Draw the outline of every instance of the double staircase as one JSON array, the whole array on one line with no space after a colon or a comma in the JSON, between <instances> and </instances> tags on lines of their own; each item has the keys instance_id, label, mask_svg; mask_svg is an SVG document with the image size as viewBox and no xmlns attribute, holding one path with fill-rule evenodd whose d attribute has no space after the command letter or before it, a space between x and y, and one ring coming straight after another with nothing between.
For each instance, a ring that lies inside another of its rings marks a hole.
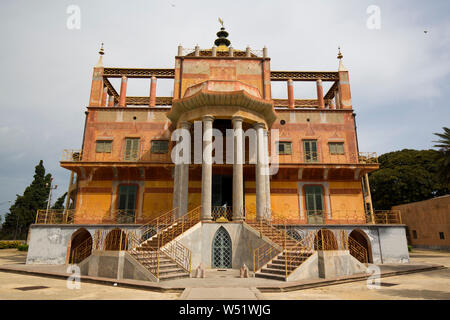
<instances>
[{"instance_id":1,"label":"double staircase","mask_svg":"<svg viewBox=\"0 0 450 320\"><path fill-rule=\"evenodd\" d=\"M267 221L247 221L248 225L259 232L263 236L269 239L271 243L267 243L254 251L253 256L255 277L265 278L284 281L314 253L314 247L312 239L306 238L299 241L293 238L284 230L280 230Z\"/></svg>"},{"instance_id":2,"label":"double staircase","mask_svg":"<svg viewBox=\"0 0 450 320\"><path fill-rule=\"evenodd\" d=\"M133 243L130 247L129 252L138 262L144 266L159 280L170 280L190 277L192 252L176 240L177 237L196 224L200 221L200 207L198 207L179 218L174 218L174 209L162 215L150 222L140 227L137 233L141 235L139 239L134 239Z\"/></svg>"}]
</instances>

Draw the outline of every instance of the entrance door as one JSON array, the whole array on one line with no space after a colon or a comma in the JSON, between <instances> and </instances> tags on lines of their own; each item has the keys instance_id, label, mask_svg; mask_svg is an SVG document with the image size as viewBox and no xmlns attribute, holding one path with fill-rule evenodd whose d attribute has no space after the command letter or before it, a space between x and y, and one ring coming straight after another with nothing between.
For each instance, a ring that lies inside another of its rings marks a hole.
<instances>
[{"instance_id":1,"label":"entrance door","mask_svg":"<svg viewBox=\"0 0 450 320\"><path fill-rule=\"evenodd\" d=\"M232 244L231 239L228 233L224 227L220 227L216 233L213 239L212 246L212 268L232 268Z\"/></svg>"},{"instance_id":2,"label":"entrance door","mask_svg":"<svg viewBox=\"0 0 450 320\"><path fill-rule=\"evenodd\" d=\"M232 175L212 175L212 215L214 220L224 216L226 219L231 220L232 214Z\"/></svg>"},{"instance_id":3,"label":"entrance door","mask_svg":"<svg viewBox=\"0 0 450 320\"><path fill-rule=\"evenodd\" d=\"M120 185L119 188L118 211L117 215L117 219L119 223L134 223L135 219L135 214L137 194L137 185Z\"/></svg>"},{"instance_id":4,"label":"entrance door","mask_svg":"<svg viewBox=\"0 0 450 320\"><path fill-rule=\"evenodd\" d=\"M306 206L308 223L311 224L324 224L323 209L323 203L322 186L306 186L305 189Z\"/></svg>"}]
</instances>

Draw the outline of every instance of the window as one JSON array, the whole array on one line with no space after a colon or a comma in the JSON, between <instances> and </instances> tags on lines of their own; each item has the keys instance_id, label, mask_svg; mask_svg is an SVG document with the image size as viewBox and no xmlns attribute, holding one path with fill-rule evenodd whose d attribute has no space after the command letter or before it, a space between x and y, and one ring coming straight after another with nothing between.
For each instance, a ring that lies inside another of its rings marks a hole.
<instances>
[{"instance_id":1,"label":"window","mask_svg":"<svg viewBox=\"0 0 450 320\"><path fill-rule=\"evenodd\" d=\"M320 186L306 186L305 189L306 206L307 212L312 214L317 213L322 213L323 211L323 202L322 187Z\"/></svg>"},{"instance_id":2,"label":"window","mask_svg":"<svg viewBox=\"0 0 450 320\"><path fill-rule=\"evenodd\" d=\"M303 143L304 143L305 161L306 162L318 162L317 142L317 140L304 140Z\"/></svg>"},{"instance_id":3,"label":"window","mask_svg":"<svg viewBox=\"0 0 450 320\"><path fill-rule=\"evenodd\" d=\"M154 140L152 141L151 142L151 153L167 153L169 148L169 141L167 140Z\"/></svg>"},{"instance_id":4,"label":"window","mask_svg":"<svg viewBox=\"0 0 450 320\"><path fill-rule=\"evenodd\" d=\"M96 143L96 152L99 153L111 153L112 151L112 141L108 140L97 140Z\"/></svg>"},{"instance_id":5,"label":"window","mask_svg":"<svg viewBox=\"0 0 450 320\"><path fill-rule=\"evenodd\" d=\"M417 239L417 231L415 230L412 231L413 235L413 238L416 239Z\"/></svg>"},{"instance_id":6,"label":"window","mask_svg":"<svg viewBox=\"0 0 450 320\"><path fill-rule=\"evenodd\" d=\"M125 145L124 160L129 160L133 161L138 160L139 152L139 138L126 138L125 141Z\"/></svg>"},{"instance_id":7,"label":"window","mask_svg":"<svg viewBox=\"0 0 450 320\"><path fill-rule=\"evenodd\" d=\"M344 150L344 143L342 142L330 142L329 144L329 148L330 154L335 155L342 155L345 153Z\"/></svg>"},{"instance_id":8,"label":"window","mask_svg":"<svg viewBox=\"0 0 450 320\"><path fill-rule=\"evenodd\" d=\"M290 142L284 142L280 141L276 144L278 144L278 153L281 155L288 155L292 154L292 143Z\"/></svg>"},{"instance_id":9,"label":"window","mask_svg":"<svg viewBox=\"0 0 450 320\"><path fill-rule=\"evenodd\" d=\"M439 236L441 240L445 240L444 232L439 232Z\"/></svg>"}]
</instances>

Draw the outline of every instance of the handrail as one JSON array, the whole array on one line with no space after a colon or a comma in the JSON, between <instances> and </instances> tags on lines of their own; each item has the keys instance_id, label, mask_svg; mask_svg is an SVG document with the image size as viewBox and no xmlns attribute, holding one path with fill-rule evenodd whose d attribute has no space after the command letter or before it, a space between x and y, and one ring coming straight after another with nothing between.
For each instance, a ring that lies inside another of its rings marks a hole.
<instances>
[{"instance_id":1,"label":"handrail","mask_svg":"<svg viewBox=\"0 0 450 320\"><path fill-rule=\"evenodd\" d=\"M311 255L314 250L312 234L308 233L302 240L298 241L296 246L287 248L286 245L284 249L285 259L285 278L287 279L290 274L295 271L296 267L298 267L297 262L298 262L298 258Z\"/></svg>"},{"instance_id":2,"label":"handrail","mask_svg":"<svg viewBox=\"0 0 450 320\"><path fill-rule=\"evenodd\" d=\"M348 248L352 256L353 256L359 261L362 263L368 263L368 254L366 248L354 239L352 237L348 237Z\"/></svg>"},{"instance_id":3,"label":"handrail","mask_svg":"<svg viewBox=\"0 0 450 320\"><path fill-rule=\"evenodd\" d=\"M73 224L75 211L74 209L38 209L36 215L35 224Z\"/></svg>"}]
</instances>

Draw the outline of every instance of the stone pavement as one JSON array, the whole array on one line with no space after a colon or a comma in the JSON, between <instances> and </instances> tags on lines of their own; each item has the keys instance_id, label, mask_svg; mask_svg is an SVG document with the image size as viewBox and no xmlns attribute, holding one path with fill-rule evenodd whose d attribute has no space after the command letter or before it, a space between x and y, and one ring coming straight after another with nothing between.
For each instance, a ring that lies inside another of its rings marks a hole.
<instances>
[{"instance_id":1,"label":"stone pavement","mask_svg":"<svg viewBox=\"0 0 450 320\"><path fill-rule=\"evenodd\" d=\"M189 300L204 299L244 299L248 300L261 299L450 299L450 271L442 266L450 266L450 253L444 252L417 250L411 253L411 264L388 264L380 266L383 275L381 289L369 290L366 284L367 275L358 275L333 279L323 279L293 282L286 282L257 278L239 278L239 270L206 270L206 279L187 278L155 283L130 280L118 280L94 277L82 277L81 290L67 290L67 275L66 270L67 266L24 265L26 254L13 249L0 250L0 299L185 299ZM39 285L50 287L29 291L21 291L14 288ZM434 270L418 273L425 270Z\"/></svg>"}]
</instances>

